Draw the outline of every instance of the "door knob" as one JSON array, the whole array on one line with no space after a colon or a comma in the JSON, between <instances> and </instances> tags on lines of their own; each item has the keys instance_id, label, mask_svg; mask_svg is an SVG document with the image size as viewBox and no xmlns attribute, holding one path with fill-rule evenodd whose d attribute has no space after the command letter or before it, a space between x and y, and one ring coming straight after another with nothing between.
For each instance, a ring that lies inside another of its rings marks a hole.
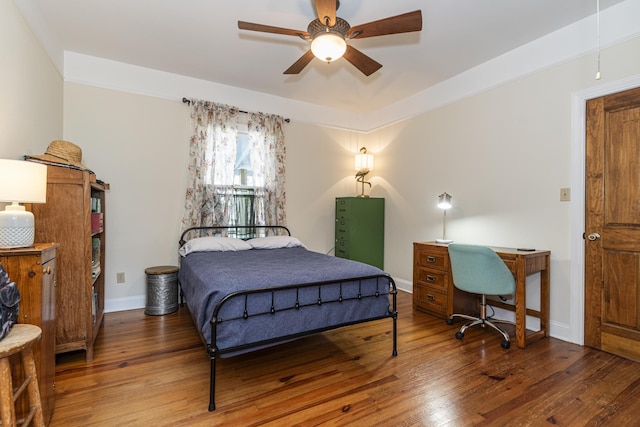
<instances>
[{"instance_id":1,"label":"door knob","mask_svg":"<svg viewBox=\"0 0 640 427\"><path fill-rule=\"evenodd\" d=\"M589 241L596 241L600 240L601 236L597 233L593 233L589 234L588 237L587 237Z\"/></svg>"}]
</instances>

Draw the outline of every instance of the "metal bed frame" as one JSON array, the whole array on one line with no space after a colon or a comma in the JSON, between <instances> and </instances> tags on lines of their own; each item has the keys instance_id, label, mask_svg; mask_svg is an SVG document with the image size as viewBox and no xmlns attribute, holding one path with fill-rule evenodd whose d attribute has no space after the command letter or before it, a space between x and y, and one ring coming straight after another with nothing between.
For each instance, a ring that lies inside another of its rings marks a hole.
<instances>
[{"instance_id":1,"label":"metal bed frame","mask_svg":"<svg viewBox=\"0 0 640 427\"><path fill-rule=\"evenodd\" d=\"M206 352L210 359L210 390L209 411L215 411L216 365L217 358L222 355L283 342L346 326L388 318L392 318L393 330L392 355L397 357L397 290L395 282L389 275L385 274L357 277L352 277L336 280L252 289L232 293L225 296L215 307L210 320L211 330L211 341L207 343L200 331L200 335L206 348ZM221 350L217 347L216 338L218 325L224 322L235 321L241 321L250 317L267 315L294 310L300 310L310 306L329 304L339 304L345 301L354 300L361 300L388 295L380 292L381 281L383 286L389 286L388 294L392 296L391 306L385 315L359 320L292 334L287 334L274 338L237 346ZM231 230L237 235L241 231L243 236L257 236L259 230L263 231L263 236L269 234L269 229L278 232L284 232L290 236L290 230L283 226L213 226L209 227L192 227L183 232L180 239L180 247L186 242L185 238L189 233L196 232L207 235L221 235ZM318 300L312 304L300 304L297 298L293 306L276 309L276 302L278 292L296 290L296 296L300 290L308 288L318 288ZM271 307L269 311L250 313L246 310L248 297L254 294L271 294ZM223 319L218 316L225 303L237 298L244 298L245 304L245 310L241 317ZM342 284L356 282L360 285L357 297L342 298ZM334 299L323 299L322 294L323 286L340 284L340 295ZM363 294L361 285L364 280L376 280L376 291L370 294ZM184 304L181 290L181 304Z\"/></svg>"}]
</instances>

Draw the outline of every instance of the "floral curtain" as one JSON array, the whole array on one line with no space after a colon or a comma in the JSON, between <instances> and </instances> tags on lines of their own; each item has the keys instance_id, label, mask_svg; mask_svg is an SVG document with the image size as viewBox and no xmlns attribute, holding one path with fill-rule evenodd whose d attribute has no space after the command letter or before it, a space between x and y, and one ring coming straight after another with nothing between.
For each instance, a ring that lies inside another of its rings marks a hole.
<instances>
[{"instance_id":1,"label":"floral curtain","mask_svg":"<svg viewBox=\"0 0 640 427\"><path fill-rule=\"evenodd\" d=\"M256 224L261 225L286 225L286 217L285 206L286 202L285 183L285 161L286 153L284 137L284 119L279 116L260 113L250 113L248 121L248 128L251 151L251 163L254 176Z\"/></svg>"},{"instance_id":2,"label":"floral curtain","mask_svg":"<svg viewBox=\"0 0 640 427\"><path fill-rule=\"evenodd\" d=\"M189 143L189 153L188 176L185 205L182 223L182 230L195 226L209 226L228 223L230 211L233 207L232 187L234 174L238 125L238 109L225 105L199 100L191 100L191 110L192 133Z\"/></svg>"},{"instance_id":3,"label":"floral curtain","mask_svg":"<svg viewBox=\"0 0 640 427\"><path fill-rule=\"evenodd\" d=\"M235 206L238 200L234 183L239 110L233 107L200 100L191 100L191 115L193 131L189 144L189 153L188 178L184 212L182 223L182 230L195 226L228 225L234 209L247 209L246 204ZM285 202L285 166L284 119L279 116L260 113L250 113L248 119L248 132L251 151L251 163L254 179L254 192L253 211L256 225L286 225Z\"/></svg>"}]
</instances>

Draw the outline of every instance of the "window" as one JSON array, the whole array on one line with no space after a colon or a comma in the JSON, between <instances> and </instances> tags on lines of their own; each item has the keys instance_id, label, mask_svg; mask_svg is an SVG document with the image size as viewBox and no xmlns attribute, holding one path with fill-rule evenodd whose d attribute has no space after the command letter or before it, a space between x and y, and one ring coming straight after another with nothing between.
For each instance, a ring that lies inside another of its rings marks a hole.
<instances>
[{"instance_id":1,"label":"window","mask_svg":"<svg viewBox=\"0 0 640 427\"><path fill-rule=\"evenodd\" d=\"M247 131L239 130L237 136L236 153L236 157L234 173L234 179L232 208L229 220L229 225L251 226L256 224L255 199L255 193L252 167L251 164L251 148L249 142L249 137ZM234 232L234 237L245 238L252 238L257 236L252 233Z\"/></svg>"},{"instance_id":2,"label":"window","mask_svg":"<svg viewBox=\"0 0 640 427\"><path fill-rule=\"evenodd\" d=\"M234 108L209 102L192 100L192 116L193 131L190 141L190 156L188 185L185 203L185 211L182 222L182 230L194 226L221 225L286 225L284 180L285 176L285 151L283 125L285 120L279 116L256 113L241 114Z\"/></svg>"}]
</instances>

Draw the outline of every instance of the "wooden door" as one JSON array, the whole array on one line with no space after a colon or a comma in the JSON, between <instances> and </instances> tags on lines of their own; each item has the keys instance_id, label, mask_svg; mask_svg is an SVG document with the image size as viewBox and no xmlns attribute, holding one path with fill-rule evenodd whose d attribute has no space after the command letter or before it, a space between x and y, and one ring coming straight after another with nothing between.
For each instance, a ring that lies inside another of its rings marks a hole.
<instances>
[{"instance_id":1,"label":"wooden door","mask_svg":"<svg viewBox=\"0 0 640 427\"><path fill-rule=\"evenodd\" d=\"M587 101L585 226L585 345L636 360L640 360L640 88Z\"/></svg>"}]
</instances>

